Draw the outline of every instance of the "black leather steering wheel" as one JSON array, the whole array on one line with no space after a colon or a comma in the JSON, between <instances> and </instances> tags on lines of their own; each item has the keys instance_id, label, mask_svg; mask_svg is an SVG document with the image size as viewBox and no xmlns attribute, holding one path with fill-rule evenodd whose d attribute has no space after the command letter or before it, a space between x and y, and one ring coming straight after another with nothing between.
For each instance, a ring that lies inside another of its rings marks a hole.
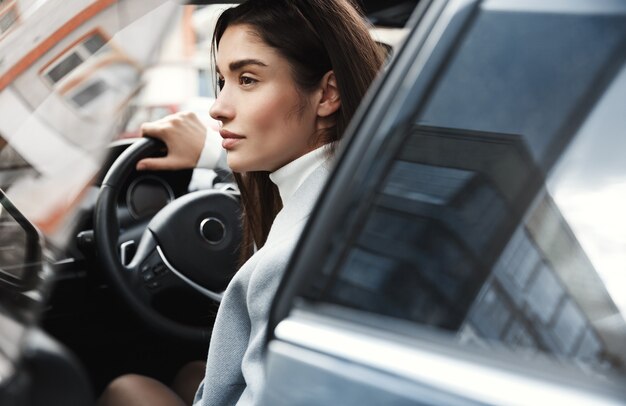
<instances>
[{"instance_id":1,"label":"black leather steering wheel","mask_svg":"<svg viewBox=\"0 0 626 406\"><path fill-rule=\"evenodd\" d=\"M209 189L190 193L178 198L163 208L151 219L142 235L135 254L129 264L122 263L119 242L118 200L124 184L134 172L136 163L144 157L154 156L164 149L164 143L150 138L141 138L128 147L115 161L104 178L95 207L94 234L97 252L101 265L111 282L131 308L149 326L159 332L179 339L208 342L211 330L210 326L202 327L189 325L164 316L153 307L154 298L173 289L192 289L216 301L220 301L223 292L236 270L241 233L241 215L238 195L232 190L221 190Z\"/></svg>"}]
</instances>

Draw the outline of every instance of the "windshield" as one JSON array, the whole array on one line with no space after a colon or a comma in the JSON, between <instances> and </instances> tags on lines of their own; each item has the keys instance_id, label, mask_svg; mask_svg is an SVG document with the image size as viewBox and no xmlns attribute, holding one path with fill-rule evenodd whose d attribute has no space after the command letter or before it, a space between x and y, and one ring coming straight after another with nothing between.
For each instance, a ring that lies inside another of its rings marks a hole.
<instances>
[{"instance_id":1,"label":"windshield","mask_svg":"<svg viewBox=\"0 0 626 406\"><path fill-rule=\"evenodd\" d=\"M53 241L61 244L67 237L73 218L71 214L100 169L100 163L111 139L118 137L120 123L129 104L142 88L144 71L156 61L164 35L180 16L181 8L176 3L159 0L137 2L125 1L81 1L79 5L59 0L42 1L12 1L0 3L0 186L20 210Z\"/></svg>"}]
</instances>

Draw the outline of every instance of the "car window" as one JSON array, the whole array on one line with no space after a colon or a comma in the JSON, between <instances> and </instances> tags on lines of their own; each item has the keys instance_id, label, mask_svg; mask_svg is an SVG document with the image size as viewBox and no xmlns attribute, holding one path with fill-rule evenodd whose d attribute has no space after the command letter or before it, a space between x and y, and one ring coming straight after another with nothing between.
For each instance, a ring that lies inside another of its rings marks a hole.
<instances>
[{"instance_id":1,"label":"car window","mask_svg":"<svg viewBox=\"0 0 626 406\"><path fill-rule=\"evenodd\" d=\"M410 321L450 334L462 345L508 349L527 359L548 358L592 374L623 375L626 371L626 297L623 268L624 230L623 198L626 169L620 154L625 122L620 110L626 90L626 70L623 66L624 37L623 20L602 12L591 17L576 13L557 13L552 10L506 10L506 2L493 1L484 4L439 76L424 104L416 103L410 129L391 132L387 145L396 145L391 162L371 164L386 165L385 173L375 185L375 194L352 210L362 212L345 245L328 255L329 262L320 267L326 277L317 279L306 293L307 298Z\"/></svg>"}]
</instances>

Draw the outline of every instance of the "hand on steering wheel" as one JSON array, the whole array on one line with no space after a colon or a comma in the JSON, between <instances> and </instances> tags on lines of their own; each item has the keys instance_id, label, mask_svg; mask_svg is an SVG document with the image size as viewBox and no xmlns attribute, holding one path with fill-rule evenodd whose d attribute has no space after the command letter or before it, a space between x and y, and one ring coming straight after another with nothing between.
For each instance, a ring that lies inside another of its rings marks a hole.
<instances>
[{"instance_id":1,"label":"hand on steering wheel","mask_svg":"<svg viewBox=\"0 0 626 406\"><path fill-rule=\"evenodd\" d=\"M168 152L166 156L160 157L146 157L138 161L137 166L137 170L171 170L195 168L203 148L205 142L206 132L206 128L195 114L191 112L179 112L155 121L142 124L141 129L142 136L156 138L165 143Z\"/></svg>"}]
</instances>

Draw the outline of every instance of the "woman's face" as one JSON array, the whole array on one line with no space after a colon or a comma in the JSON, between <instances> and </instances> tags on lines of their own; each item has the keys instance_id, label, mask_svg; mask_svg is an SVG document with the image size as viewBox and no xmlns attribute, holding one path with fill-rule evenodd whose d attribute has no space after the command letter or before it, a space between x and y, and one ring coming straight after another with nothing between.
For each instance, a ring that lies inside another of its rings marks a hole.
<instances>
[{"instance_id":1,"label":"woman's face","mask_svg":"<svg viewBox=\"0 0 626 406\"><path fill-rule=\"evenodd\" d=\"M220 41L216 59L221 90L210 112L211 117L222 122L220 134L223 138L222 146L227 150L227 159L229 167L235 172L258 171L273 171L319 146L312 144L316 128L315 91L308 94L298 91L290 69L289 63L272 48L264 43L251 27L246 25L231 25L225 31Z\"/></svg>"}]
</instances>

